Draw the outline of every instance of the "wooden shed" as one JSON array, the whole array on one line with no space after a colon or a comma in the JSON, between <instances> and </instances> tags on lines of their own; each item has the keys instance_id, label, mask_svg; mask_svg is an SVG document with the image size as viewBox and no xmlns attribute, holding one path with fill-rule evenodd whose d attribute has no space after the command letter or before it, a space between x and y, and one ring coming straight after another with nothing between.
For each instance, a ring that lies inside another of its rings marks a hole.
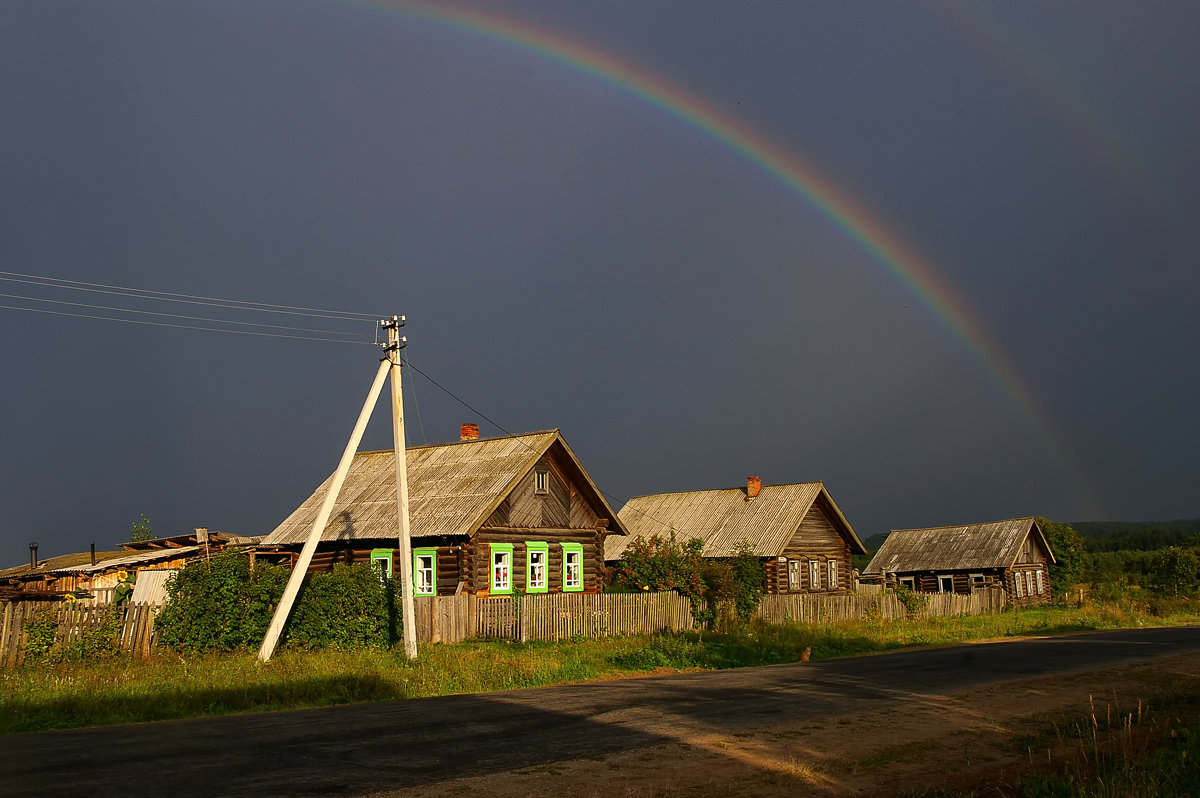
<instances>
[{"instance_id":1,"label":"wooden shed","mask_svg":"<svg viewBox=\"0 0 1200 798\"><path fill-rule=\"evenodd\" d=\"M867 553L864 546L822 482L762 486L760 477L749 477L746 487L649 495L630 499L618 515L629 536L611 539L606 545L605 560L620 561L629 542L638 537L675 535L680 542L698 538L704 542L703 557L730 558L744 541L764 563L764 591L770 593L838 592L853 589L850 555Z\"/></svg>"},{"instance_id":2,"label":"wooden shed","mask_svg":"<svg viewBox=\"0 0 1200 798\"><path fill-rule=\"evenodd\" d=\"M1044 535L1033 516L994 522L932 528L897 530L891 532L863 573L863 579L910 587L918 592L969 593L973 588L1002 584L1010 601L1017 606L1047 603L1050 599L1048 566L1056 561Z\"/></svg>"},{"instance_id":3,"label":"wooden shed","mask_svg":"<svg viewBox=\"0 0 1200 798\"><path fill-rule=\"evenodd\" d=\"M466 425L458 442L406 448L406 457L415 595L453 595L465 591L483 596L515 593L596 592L602 588L605 536L625 534L622 525L557 429L481 440L477 425ZM393 450L357 453L308 570L330 570L335 563L371 562L387 576L399 575L397 509ZM294 559L310 533L332 479L332 475L258 546L259 557L282 553Z\"/></svg>"}]
</instances>

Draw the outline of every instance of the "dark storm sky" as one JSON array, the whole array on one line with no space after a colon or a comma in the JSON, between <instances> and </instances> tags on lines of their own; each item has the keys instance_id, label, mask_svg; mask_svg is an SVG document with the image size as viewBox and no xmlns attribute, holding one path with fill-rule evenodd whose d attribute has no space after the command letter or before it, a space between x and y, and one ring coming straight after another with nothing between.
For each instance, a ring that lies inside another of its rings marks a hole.
<instances>
[{"instance_id":1,"label":"dark storm sky","mask_svg":"<svg viewBox=\"0 0 1200 798\"><path fill-rule=\"evenodd\" d=\"M1158 519L1200 516L1196 457L1200 271L1200 4L1186 3L487 2L488 24L470 28L479 8L316 1L56 4L3 0L0 12L0 278L4 389L0 394L0 565L21 563L32 539L46 556L124 541L141 512L161 536L202 526L250 535L268 533L335 467L378 362L373 348L100 321L15 308L107 315L47 299L177 314L140 319L182 324L186 314L374 334L371 324L253 314L29 285L14 274L312 308L407 315L408 355L417 367L510 433L558 427L616 507L633 494L738 486L752 473L770 484L823 479L862 538L889 529L1043 514L1059 520ZM910 246L991 350L974 348L966 329L865 245L869 237L714 135L569 56L584 51L696 99L823 176L871 220ZM409 369L406 376L409 443L453 440L463 420L502 432ZM385 401L363 448L390 447ZM574 43L553 58L547 42Z\"/></svg>"}]
</instances>

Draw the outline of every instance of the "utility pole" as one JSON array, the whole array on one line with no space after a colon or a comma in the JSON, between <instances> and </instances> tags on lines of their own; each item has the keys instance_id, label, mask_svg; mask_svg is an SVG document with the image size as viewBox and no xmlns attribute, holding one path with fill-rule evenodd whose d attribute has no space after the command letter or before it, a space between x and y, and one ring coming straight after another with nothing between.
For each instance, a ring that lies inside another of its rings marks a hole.
<instances>
[{"instance_id":1,"label":"utility pole","mask_svg":"<svg viewBox=\"0 0 1200 798\"><path fill-rule=\"evenodd\" d=\"M375 378L327 492L320 510L298 559L294 566L282 597L257 655L262 662L270 660L295 600L341 489L372 412L377 402L390 367L388 359L384 358L381 362Z\"/></svg>"},{"instance_id":2,"label":"utility pole","mask_svg":"<svg viewBox=\"0 0 1200 798\"><path fill-rule=\"evenodd\" d=\"M402 604L402 633L406 656L411 660L417 657L414 598L413 567L409 523L409 503L406 464L400 351L406 346L406 339L399 335L399 329L404 326L405 320L403 316L394 316L389 320L379 322L387 331L388 339L386 349L391 375L392 420L394 443L398 522Z\"/></svg>"}]
</instances>

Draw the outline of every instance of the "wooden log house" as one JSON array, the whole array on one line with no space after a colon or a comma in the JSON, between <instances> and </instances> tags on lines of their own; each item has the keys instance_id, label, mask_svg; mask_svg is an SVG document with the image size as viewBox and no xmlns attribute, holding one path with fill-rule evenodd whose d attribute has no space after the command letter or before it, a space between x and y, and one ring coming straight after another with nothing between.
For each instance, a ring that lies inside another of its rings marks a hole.
<instances>
[{"instance_id":1,"label":"wooden log house","mask_svg":"<svg viewBox=\"0 0 1200 798\"><path fill-rule=\"evenodd\" d=\"M598 592L603 586L605 537L624 534L624 528L558 430L482 439L475 424L464 424L458 442L406 448L406 458L415 595L455 595L466 591L481 596L527 593ZM330 571L336 563L372 563L386 576L399 576L398 528L393 450L356 454L308 571ZM332 479L332 475L261 543L255 555L270 559L294 560L308 536Z\"/></svg>"},{"instance_id":2,"label":"wooden log house","mask_svg":"<svg viewBox=\"0 0 1200 798\"><path fill-rule=\"evenodd\" d=\"M1025 517L986 523L892 531L864 571L863 580L894 586L904 586L919 592L969 594L973 588L995 585L1003 586L1009 601L1016 607L1048 603L1051 599L1048 568L1056 560L1035 518Z\"/></svg>"},{"instance_id":3,"label":"wooden log house","mask_svg":"<svg viewBox=\"0 0 1200 798\"><path fill-rule=\"evenodd\" d=\"M738 488L649 495L630 499L617 516L628 532L626 538L612 538L606 545L605 559L611 563L621 560L629 543L637 537L668 536L673 532L680 543L699 537L704 543L704 558L732 558L743 541L763 562L764 592L769 594L842 592L853 589L851 555L867 553L847 519L821 482L762 486L761 477L751 476L745 488Z\"/></svg>"}]
</instances>

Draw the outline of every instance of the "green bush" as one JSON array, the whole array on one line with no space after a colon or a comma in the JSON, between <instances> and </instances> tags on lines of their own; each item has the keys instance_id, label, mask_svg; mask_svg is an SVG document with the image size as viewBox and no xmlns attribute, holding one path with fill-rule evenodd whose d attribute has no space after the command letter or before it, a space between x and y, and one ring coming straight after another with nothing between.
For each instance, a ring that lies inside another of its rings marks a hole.
<instances>
[{"instance_id":1,"label":"green bush","mask_svg":"<svg viewBox=\"0 0 1200 798\"><path fill-rule=\"evenodd\" d=\"M331 573L313 573L307 577L286 630L288 643L301 648L312 649L331 647L346 650L362 648L385 648L396 641L398 629L394 585L390 580L385 584L375 569L365 564L337 564Z\"/></svg>"},{"instance_id":2,"label":"green bush","mask_svg":"<svg viewBox=\"0 0 1200 798\"><path fill-rule=\"evenodd\" d=\"M25 662L34 665L49 665L71 662L92 661L116 655L120 651L119 640L123 619L120 609L110 606L94 618L93 623L82 630L79 640L61 643L56 643L57 623L57 613L55 609L45 609L26 623Z\"/></svg>"},{"instance_id":3,"label":"green bush","mask_svg":"<svg viewBox=\"0 0 1200 798\"><path fill-rule=\"evenodd\" d=\"M1200 562L1195 551L1174 546L1170 546L1152 554L1147 577L1147 584L1152 590L1177 596L1181 593L1185 594L1193 590L1200 579Z\"/></svg>"},{"instance_id":4,"label":"green bush","mask_svg":"<svg viewBox=\"0 0 1200 798\"><path fill-rule=\"evenodd\" d=\"M704 590L702 575L702 559L703 541L696 537L680 545L673 530L667 538L656 535L646 538L638 537L630 543L621 561L613 570L613 581L633 591L675 591L691 599L694 606L698 606Z\"/></svg>"},{"instance_id":5,"label":"green bush","mask_svg":"<svg viewBox=\"0 0 1200 798\"><path fill-rule=\"evenodd\" d=\"M209 560L190 563L167 581L167 604L155 622L162 644L182 652L252 650L261 643L285 587L290 572L285 568L257 561L252 568L247 554L236 551L225 551Z\"/></svg>"}]
</instances>

